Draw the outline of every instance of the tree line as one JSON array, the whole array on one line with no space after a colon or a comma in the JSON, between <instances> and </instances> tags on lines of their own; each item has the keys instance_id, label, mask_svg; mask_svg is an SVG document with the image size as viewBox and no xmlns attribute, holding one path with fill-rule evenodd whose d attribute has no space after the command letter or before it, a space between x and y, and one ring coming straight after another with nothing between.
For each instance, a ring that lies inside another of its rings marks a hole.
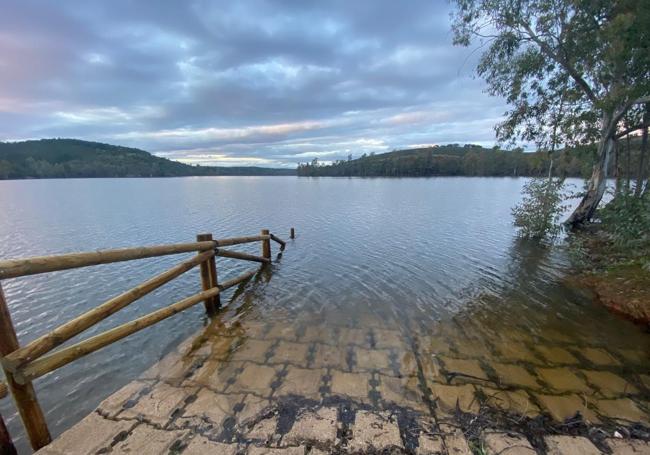
<instances>
[{"instance_id":1,"label":"tree line","mask_svg":"<svg viewBox=\"0 0 650 455\"><path fill-rule=\"evenodd\" d=\"M520 149L509 151L494 148L490 149L470 144L462 145L453 144L423 148L402 150L379 154L364 155L356 159L339 160L329 164L322 164L316 159L309 163L300 163L297 171L299 176L421 177L440 176L547 176L552 158L553 162L553 175L563 177L577 177L588 178L597 159L597 147L593 145L568 148L561 150L552 156L545 152L525 152ZM626 149L621 150L621 158L618 162L614 161L610 162L610 175L616 174L626 178L633 177L639 157L638 141L631 141Z\"/></svg>"},{"instance_id":2,"label":"tree line","mask_svg":"<svg viewBox=\"0 0 650 455\"><path fill-rule=\"evenodd\" d=\"M229 167L193 166L163 158L154 156L143 150L100 143L71 139L43 139L30 141L0 143L0 179L53 178L133 177L166 177L232 175L295 175L295 169L277 169L254 167Z\"/></svg>"}]
</instances>

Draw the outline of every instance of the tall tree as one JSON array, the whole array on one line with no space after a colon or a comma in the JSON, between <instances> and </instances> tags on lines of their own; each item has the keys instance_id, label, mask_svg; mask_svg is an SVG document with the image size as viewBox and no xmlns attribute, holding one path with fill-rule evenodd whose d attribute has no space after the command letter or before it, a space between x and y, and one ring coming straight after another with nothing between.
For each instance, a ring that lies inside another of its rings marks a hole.
<instances>
[{"instance_id":1,"label":"tall tree","mask_svg":"<svg viewBox=\"0 0 650 455\"><path fill-rule=\"evenodd\" d=\"M548 144L552 136L568 144L598 143L596 163L581 202L569 218L568 223L575 226L591 219L605 191L608 165L624 115L641 104L650 102L650 13L646 0L454 0L457 6L453 24L455 44L467 46L478 41L485 48L477 68L478 74L487 81L489 94L505 97L511 107L505 114L505 119L497 128L498 139L505 141L523 140L535 142L539 145ZM562 121L555 130L551 121L554 107L560 103L565 88L566 92Z\"/></svg>"}]
</instances>

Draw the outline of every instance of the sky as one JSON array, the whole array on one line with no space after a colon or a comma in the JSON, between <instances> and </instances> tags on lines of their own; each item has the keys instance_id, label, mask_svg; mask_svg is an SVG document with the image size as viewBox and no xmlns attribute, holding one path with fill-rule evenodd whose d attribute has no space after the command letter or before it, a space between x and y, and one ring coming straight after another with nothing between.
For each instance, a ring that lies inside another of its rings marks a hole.
<instances>
[{"instance_id":1,"label":"sky","mask_svg":"<svg viewBox=\"0 0 650 455\"><path fill-rule=\"evenodd\" d=\"M453 143L495 144L494 126L503 117L504 101L485 94L485 83L474 75L479 52L474 49L453 46L450 28L450 5L446 0L372 1L145 1L127 0L95 1L3 0L0 16L0 141L67 137L141 148L157 155L195 165L292 167L317 157L322 162L409 147Z\"/></svg>"}]
</instances>

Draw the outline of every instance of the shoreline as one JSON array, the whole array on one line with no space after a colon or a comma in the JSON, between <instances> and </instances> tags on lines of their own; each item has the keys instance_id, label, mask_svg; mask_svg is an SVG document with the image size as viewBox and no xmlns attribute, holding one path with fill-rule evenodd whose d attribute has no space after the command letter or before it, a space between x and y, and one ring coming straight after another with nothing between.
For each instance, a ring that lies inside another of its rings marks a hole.
<instances>
[{"instance_id":1,"label":"shoreline","mask_svg":"<svg viewBox=\"0 0 650 455\"><path fill-rule=\"evenodd\" d=\"M650 272L628 252L622 252L616 249L601 228L593 226L573 239L583 251L581 255L584 262L576 273L569 276L568 280L576 285L587 289L594 294L595 299L613 313L642 326L650 331Z\"/></svg>"}]
</instances>

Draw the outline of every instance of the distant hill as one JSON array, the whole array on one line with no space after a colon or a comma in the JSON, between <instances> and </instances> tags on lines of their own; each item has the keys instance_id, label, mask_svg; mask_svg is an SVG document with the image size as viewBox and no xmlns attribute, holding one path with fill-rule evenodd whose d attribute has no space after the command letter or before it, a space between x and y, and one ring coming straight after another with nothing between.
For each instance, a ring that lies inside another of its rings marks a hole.
<instances>
[{"instance_id":1,"label":"distant hill","mask_svg":"<svg viewBox=\"0 0 650 455\"><path fill-rule=\"evenodd\" d=\"M143 150L100 143L71 139L44 139L28 141L0 143L0 179L95 177L162 177L246 175L254 176L271 175L295 175L295 169L278 169L255 167L225 167L193 166L155 156Z\"/></svg>"},{"instance_id":2,"label":"distant hill","mask_svg":"<svg viewBox=\"0 0 650 455\"><path fill-rule=\"evenodd\" d=\"M413 177L418 176L543 176L548 172L548 155L544 152L525 153L521 151L506 151L494 148L489 149L476 145L467 144L463 145L454 144L448 145L394 151L375 155L365 155L359 158L336 162L330 165L321 165L316 161L298 166L298 176L392 176L396 177L403 176ZM586 177L590 174L595 157L595 147L582 147L557 152L554 161L554 175Z\"/></svg>"}]
</instances>

